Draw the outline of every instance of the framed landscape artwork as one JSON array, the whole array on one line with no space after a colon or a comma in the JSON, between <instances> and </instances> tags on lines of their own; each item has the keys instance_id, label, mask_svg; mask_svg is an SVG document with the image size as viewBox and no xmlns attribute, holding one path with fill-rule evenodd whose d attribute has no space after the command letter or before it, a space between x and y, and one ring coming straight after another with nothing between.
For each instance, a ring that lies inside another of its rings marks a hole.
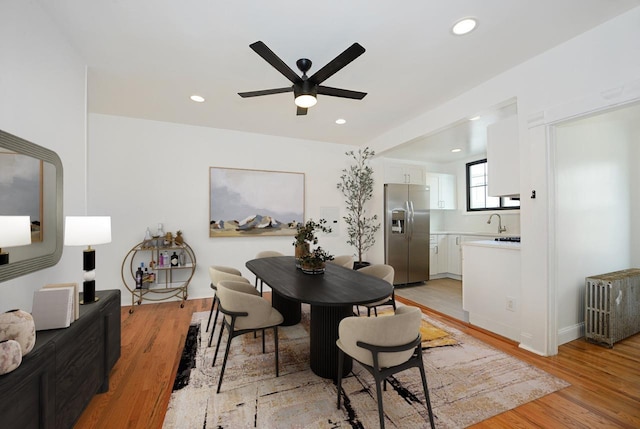
<instances>
[{"instance_id":1,"label":"framed landscape artwork","mask_svg":"<svg viewBox=\"0 0 640 429\"><path fill-rule=\"evenodd\" d=\"M32 242L42 242L43 232L41 222L43 218L43 182L43 165L41 160L27 155L0 151L0 215L19 216L30 216L31 224Z\"/></svg>"},{"instance_id":2,"label":"framed landscape artwork","mask_svg":"<svg viewBox=\"0 0 640 429\"><path fill-rule=\"evenodd\" d=\"M298 224L304 222L304 201L305 177L302 173L210 167L210 212L209 237L267 236L294 235Z\"/></svg>"}]
</instances>

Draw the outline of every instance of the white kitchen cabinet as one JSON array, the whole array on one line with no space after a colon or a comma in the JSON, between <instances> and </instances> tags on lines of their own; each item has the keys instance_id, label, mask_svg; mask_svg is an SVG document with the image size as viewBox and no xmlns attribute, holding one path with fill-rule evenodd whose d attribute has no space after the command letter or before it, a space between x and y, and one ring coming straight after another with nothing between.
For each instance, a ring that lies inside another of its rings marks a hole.
<instances>
[{"instance_id":1,"label":"white kitchen cabinet","mask_svg":"<svg viewBox=\"0 0 640 429\"><path fill-rule=\"evenodd\" d=\"M427 173L426 176L427 184L430 188L430 209L456 210L456 176L452 174L438 173Z\"/></svg>"},{"instance_id":2,"label":"white kitchen cabinet","mask_svg":"<svg viewBox=\"0 0 640 429\"><path fill-rule=\"evenodd\" d=\"M518 121L517 116L512 117L499 121L487 127L487 159L488 195L497 197L500 196L519 196L520 168Z\"/></svg>"},{"instance_id":3,"label":"white kitchen cabinet","mask_svg":"<svg viewBox=\"0 0 640 429\"><path fill-rule=\"evenodd\" d=\"M464 243L477 241L494 240L496 236L478 235L461 235L460 248L460 261L461 275L464 274L463 269L463 260L465 257L464 253L465 249Z\"/></svg>"},{"instance_id":4,"label":"white kitchen cabinet","mask_svg":"<svg viewBox=\"0 0 640 429\"><path fill-rule=\"evenodd\" d=\"M447 238L448 243L447 256L447 272L451 274L460 275L462 274L461 259L461 250L462 236L458 235L448 235Z\"/></svg>"},{"instance_id":5,"label":"white kitchen cabinet","mask_svg":"<svg viewBox=\"0 0 640 429\"><path fill-rule=\"evenodd\" d=\"M471 324L501 335L515 341L520 341L520 322L521 318L520 303L521 266L520 243L508 243L486 240L463 244L463 309L468 312Z\"/></svg>"},{"instance_id":6,"label":"white kitchen cabinet","mask_svg":"<svg viewBox=\"0 0 640 429\"><path fill-rule=\"evenodd\" d=\"M415 184L425 185L424 170L421 166L408 164L390 164L385 164L384 170L385 172L385 183Z\"/></svg>"},{"instance_id":7,"label":"white kitchen cabinet","mask_svg":"<svg viewBox=\"0 0 640 429\"><path fill-rule=\"evenodd\" d=\"M430 237L430 259L429 272L430 276L434 276L448 272L447 271L447 261L448 257L447 252L447 235L438 235L432 234Z\"/></svg>"}]
</instances>

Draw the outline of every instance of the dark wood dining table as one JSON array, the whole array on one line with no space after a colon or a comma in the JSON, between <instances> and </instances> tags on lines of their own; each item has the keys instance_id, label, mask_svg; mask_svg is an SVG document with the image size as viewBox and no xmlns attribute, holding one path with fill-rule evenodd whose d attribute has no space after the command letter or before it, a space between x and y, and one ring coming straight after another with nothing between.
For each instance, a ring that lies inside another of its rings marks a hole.
<instances>
[{"instance_id":1,"label":"dark wood dining table","mask_svg":"<svg viewBox=\"0 0 640 429\"><path fill-rule=\"evenodd\" d=\"M339 323L344 318L353 315L353 306L378 301L391 295L394 287L384 280L327 262L324 274L307 274L296 268L294 256L279 256L251 260L246 263L247 268L272 289L272 306L282 313L284 318L283 325L290 326L299 323L301 319L301 303L310 304L311 311L310 324L310 367L315 374L323 378L336 379L338 368L338 348L336 344ZM352 369L352 360L345 356L343 376L347 375Z\"/></svg>"}]
</instances>

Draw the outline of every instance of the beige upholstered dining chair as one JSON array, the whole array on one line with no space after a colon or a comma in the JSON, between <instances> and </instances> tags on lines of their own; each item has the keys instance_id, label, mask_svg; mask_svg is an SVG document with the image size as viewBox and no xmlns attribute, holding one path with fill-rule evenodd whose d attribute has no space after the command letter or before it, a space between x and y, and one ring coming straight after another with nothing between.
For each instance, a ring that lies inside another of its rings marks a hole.
<instances>
[{"instance_id":1,"label":"beige upholstered dining chair","mask_svg":"<svg viewBox=\"0 0 640 429\"><path fill-rule=\"evenodd\" d=\"M221 339L226 327L228 334L226 348L217 389L219 394L232 340L237 336L252 332L263 331L262 340L263 354L265 350L265 329L273 328L275 355L276 376L279 376L278 333L278 327L284 320L280 312L272 307L270 302L255 294L255 288L248 282L223 280L218 285L217 295L219 299L219 307L224 316L222 327L220 331L212 365L215 366Z\"/></svg>"},{"instance_id":2,"label":"beige upholstered dining chair","mask_svg":"<svg viewBox=\"0 0 640 429\"><path fill-rule=\"evenodd\" d=\"M278 251L266 250L267 251L263 251L259 252L256 256L256 259L271 257L285 256L284 255L284 254ZM263 293L263 281L258 279L256 275L255 286L257 290L259 286L260 294L261 296Z\"/></svg>"},{"instance_id":3,"label":"beige upholstered dining chair","mask_svg":"<svg viewBox=\"0 0 640 429\"><path fill-rule=\"evenodd\" d=\"M346 268L353 269L353 256L351 255L341 255L334 257L333 261L329 261L329 262L342 266Z\"/></svg>"},{"instance_id":4,"label":"beige upholstered dining chair","mask_svg":"<svg viewBox=\"0 0 640 429\"><path fill-rule=\"evenodd\" d=\"M381 381L386 391L386 380L389 376L416 366L420 372L431 428L435 428L433 414L422 357L422 350L420 329L421 319L421 312L417 307L403 306L396 309L395 315L377 318L349 317L343 319L339 325L338 339L336 343L339 349L337 389L337 408L340 408L342 390L341 385L345 353L352 357L374 376L375 381L380 424L380 428L384 429L384 413Z\"/></svg>"},{"instance_id":5,"label":"beige upholstered dining chair","mask_svg":"<svg viewBox=\"0 0 640 429\"><path fill-rule=\"evenodd\" d=\"M256 256L256 258L262 258L271 257L284 256L284 254L280 252L276 251L268 250L267 251L263 251L259 252Z\"/></svg>"},{"instance_id":6,"label":"beige upholstered dining chair","mask_svg":"<svg viewBox=\"0 0 640 429\"><path fill-rule=\"evenodd\" d=\"M377 277L393 285L395 272L392 266L384 264L374 264L360 269L359 272L365 274ZM367 308L367 314L369 317L373 308L374 313L377 317L377 307L381 306L390 305L396 310L395 293L393 290L392 294L388 297L376 302L365 304L360 304Z\"/></svg>"},{"instance_id":7,"label":"beige upholstered dining chair","mask_svg":"<svg viewBox=\"0 0 640 429\"><path fill-rule=\"evenodd\" d=\"M234 268L225 266L209 266L210 282L211 280L210 287L214 290L214 294L206 329L208 332L214 308L218 302L217 289L219 282L226 280L242 281L248 283L250 282L242 276L240 271ZM215 316L208 343L208 347L211 347L211 345L219 312L219 305L215 315Z\"/></svg>"}]
</instances>

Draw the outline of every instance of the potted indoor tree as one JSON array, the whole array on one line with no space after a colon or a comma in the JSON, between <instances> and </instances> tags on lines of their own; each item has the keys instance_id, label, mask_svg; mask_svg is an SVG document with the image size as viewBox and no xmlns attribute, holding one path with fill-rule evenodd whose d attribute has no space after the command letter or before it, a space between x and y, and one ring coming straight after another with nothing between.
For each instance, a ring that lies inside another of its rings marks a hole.
<instances>
[{"instance_id":1,"label":"potted indoor tree","mask_svg":"<svg viewBox=\"0 0 640 429\"><path fill-rule=\"evenodd\" d=\"M369 165L369 159L375 155L374 151L364 147L357 152L351 151L344 153L356 161L347 169L343 169L337 188L344 194L347 213L343 218L347 224L348 244L355 247L357 259L353 267L357 269L370 264L362 260L363 256L375 243L375 235L381 226L376 215L368 216L365 205L373 196L373 170Z\"/></svg>"}]
</instances>

